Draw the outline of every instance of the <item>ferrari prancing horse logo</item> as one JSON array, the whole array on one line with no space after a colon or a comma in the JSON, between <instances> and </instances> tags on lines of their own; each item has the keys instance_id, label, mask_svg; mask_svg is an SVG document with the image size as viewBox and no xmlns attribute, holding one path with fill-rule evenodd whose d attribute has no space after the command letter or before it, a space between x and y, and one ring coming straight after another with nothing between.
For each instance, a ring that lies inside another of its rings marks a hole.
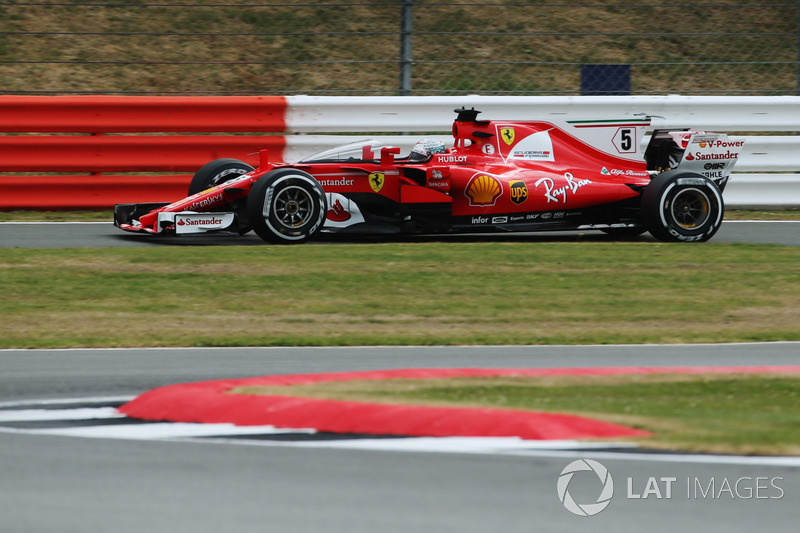
<instances>
[{"instance_id":1,"label":"ferrari prancing horse logo","mask_svg":"<svg viewBox=\"0 0 800 533\"><path fill-rule=\"evenodd\" d=\"M510 127L505 127L500 129L501 136L504 142L508 145L512 145L515 139L515 132L514 128Z\"/></svg>"},{"instance_id":2,"label":"ferrari prancing horse logo","mask_svg":"<svg viewBox=\"0 0 800 533\"><path fill-rule=\"evenodd\" d=\"M369 174L368 180L372 190L376 193L380 192L385 182L385 174L382 172L374 172Z\"/></svg>"}]
</instances>

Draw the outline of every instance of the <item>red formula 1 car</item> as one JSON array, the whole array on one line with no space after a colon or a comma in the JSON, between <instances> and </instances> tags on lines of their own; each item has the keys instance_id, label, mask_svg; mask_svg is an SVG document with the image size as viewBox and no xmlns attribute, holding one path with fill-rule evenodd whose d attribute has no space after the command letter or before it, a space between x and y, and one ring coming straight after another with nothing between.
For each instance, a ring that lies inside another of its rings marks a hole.
<instances>
[{"instance_id":1,"label":"red formula 1 car","mask_svg":"<svg viewBox=\"0 0 800 533\"><path fill-rule=\"evenodd\" d=\"M294 164L270 161L265 150L257 169L235 159L221 159L206 164L192 177L188 198L169 204L120 204L115 207L115 225L124 230L152 234L176 234L227 231L243 234L251 229L270 243L301 243L323 232L366 234L490 232L597 229L624 237L648 232L662 241L706 241L719 229L724 214L722 192L744 142L721 134L687 130L654 130L644 154L639 149L650 119L538 121L478 121L478 111L461 108L454 123L452 148L434 139L423 139L406 155L399 148L363 142L332 149Z\"/></svg>"}]
</instances>

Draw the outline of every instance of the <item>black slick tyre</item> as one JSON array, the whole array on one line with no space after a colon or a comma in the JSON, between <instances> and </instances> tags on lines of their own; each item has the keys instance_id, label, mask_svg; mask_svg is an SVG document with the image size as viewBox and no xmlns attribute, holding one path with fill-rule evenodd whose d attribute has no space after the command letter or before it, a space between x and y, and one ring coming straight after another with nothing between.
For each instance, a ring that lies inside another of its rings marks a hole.
<instances>
[{"instance_id":1,"label":"black slick tyre","mask_svg":"<svg viewBox=\"0 0 800 533\"><path fill-rule=\"evenodd\" d=\"M194 175L190 183L188 190L188 195L190 196L206 190L212 187L239 177L244 174L253 170L254 168L248 164L236 159L226 158L214 160L208 163L199 169Z\"/></svg>"},{"instance_id":2,"label":"black slick tyre","mask_svg":"<svg viewBox=\"0 0 800 533\"><path fill-rule=\"evenodd\" d=\"M724 213L724 204L720 190L712 180L699 174L677 170L672 170L660 174L654 177L643 193L641 207L642 218L649 232L657 239L666 242L704 242L711 238L717 231L721 225Z\"/></svg>"},{"instance_id":3,"label":"black slick tyre","mask_svg":"<svg viewBox=\"0 0 800 533\"><path fill-rule=\"evenodd\" d=\"M308 173L292 168L284 168L271 171L260 178L252 187L247 199L246 213L253 229L259 237L268 242L276 244L299 244L311 239L321 231L327 215L327 203L324 191L318 181Z\"/></svg>"}]
</instances>

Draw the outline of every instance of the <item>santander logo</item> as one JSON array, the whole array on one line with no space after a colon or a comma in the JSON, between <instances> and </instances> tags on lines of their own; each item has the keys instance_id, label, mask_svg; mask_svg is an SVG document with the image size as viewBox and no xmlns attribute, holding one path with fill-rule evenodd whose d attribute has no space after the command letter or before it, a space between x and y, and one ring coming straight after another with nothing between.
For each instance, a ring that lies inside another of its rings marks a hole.
<instances>
[{"instance_id":1,"label":"santander logo","mask_svg":"<svg viewBox=\"0 0 800 533\"><path fill-rule=\"evenodd\" d=\"M188 219L178 218L176 224L179 226L194 226L215 225L219 225L223 223L223 220L212 216L213 217L208 218L198 219Z\"/></svg>"},{"instance_id":2,"label":"santander logo","mask_svg":"<svg viewBox=\"0 0 800 533\"><path fill-rule=\"evenodd\" d=\"M338 198L336 201L327 212L327 219L336 222L343 222L348 220L352 217L349 211L345 210Z\"/></svg>"}]
</instances>

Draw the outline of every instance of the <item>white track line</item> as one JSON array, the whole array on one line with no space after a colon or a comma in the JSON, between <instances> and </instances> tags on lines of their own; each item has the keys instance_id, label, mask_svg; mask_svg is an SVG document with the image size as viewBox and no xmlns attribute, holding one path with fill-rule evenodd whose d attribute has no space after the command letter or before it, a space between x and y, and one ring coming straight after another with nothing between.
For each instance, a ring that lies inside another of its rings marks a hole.
<instances>
[{"instance_id":1,"label":"white track line","mask_svg":"<svg viewBox=\"0 0 800 533\"><path fill-rule=\"evenodd\" d=\"M223 435L232 437L239 436L269 434L302 433L314 434L316 430L308 429L281 429L270 426L235 426L231 424L208 424L174 423L155 423L103 426L96 426L61 428L54 428L31 430L37 434L91 438L102 438L132 440L165 440L204 437Z\"/></svg>"},{"instance_id":2,"label":"white track line","mask_svg":"<svg viewBox=\"0 0 800 533\"><path fill-rule=\"evenodd\" d=\"M92 420L111 419L125 418L126 417L115 408L111 407L101 407L97 408L59 409L27 409L0 411L0 422L48 421Z\"/></svg>"},{"instance_id":3,"label":"white track line","mask_svg":"<svg viewBox=\"0 0 800 533\"><path fill-rule=\"evenodd\" d=\"M8 408L12 408L24 406L59 406L72 404L81 405L97 404L122 403L133 400L136 396L110 396L106 397L73 398L69 399L38 399L28 400L6 401L0 402L0 409Z\"/></svg>"}]
</instances>

